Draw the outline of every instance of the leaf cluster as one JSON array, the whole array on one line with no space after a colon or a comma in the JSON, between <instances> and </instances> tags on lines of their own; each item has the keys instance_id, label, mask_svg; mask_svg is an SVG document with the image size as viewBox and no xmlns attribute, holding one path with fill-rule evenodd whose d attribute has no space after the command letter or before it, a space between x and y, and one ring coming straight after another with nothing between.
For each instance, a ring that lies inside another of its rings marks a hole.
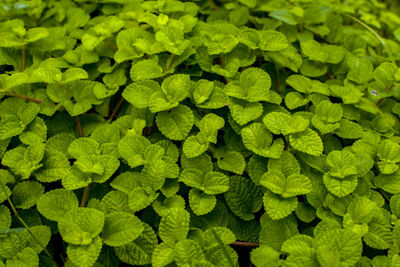
<instances>
[{"instance_id":1,"label":"leaf cluster","mask_svg":"<svg viewBox=\"0 0 400 267\"><path fill-rule=\"evenodd\" d=\"M397 65L400 59L400 6L393 1L361 0L307 0L201 0L189 1L167 0L62 0L0 0L0 229L0 267L25 266L117 266L121 264L164 266L364 266L400 266L400 69ZM251 246L250 257L243 252L238 246Z\"/></svg>"}]
</instances>

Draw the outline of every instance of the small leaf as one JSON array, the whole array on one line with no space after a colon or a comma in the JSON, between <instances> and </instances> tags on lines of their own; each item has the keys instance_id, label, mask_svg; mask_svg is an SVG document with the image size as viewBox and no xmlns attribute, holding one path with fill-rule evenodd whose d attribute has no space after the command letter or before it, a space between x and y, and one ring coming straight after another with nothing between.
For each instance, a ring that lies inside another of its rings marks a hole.
<instances>
[{"instance_id":1,"label":"small leaf","mask_svg":"<svg viewBox=\"0 0 400 267\"><path fill-rule=\"evenodd\" d=\"M156 119L157 126L160 131L167 137L172 140L184 140L190 131L194 123L194 117L193 113L191 109L184 105L180 105L168 112L161 112L157 114Z\"/></svg>"},{"instance_id":2,"label":"small leaf","mask_svg":"<svg viewBox=\"0 0 400 267\"><path fill-rule=\"evenodd\" d=\"M144 228L141 221L135 216L125 212L115 212L109 214L105 217L104 228L102 232L102 237L106 245L113 246L121 246L126 244L136 239L143 232Z\"/></svg>"},{"instance_id":3,"label":"small leaf","mask_svg":"<svg viewBox=\"0 0 400 267\"><path fill-rule=\"evenodd\" d=\"M176 243L177 241L185 239L187 235L189 230L189 226L190 216L186 210L177 208L173 208L168 211L168 213L163 216L160 222L159 231L160 236L163 241L167 243Z\"/></svg>"},{"instance_id":4,"label":"small leaf","mask_svg":"<svg viewBox=\"0 0 400 267\"><path fill-rule=\"evenodd\" d=\"M228 151L217 157L218 161L217 163L219 168L223 170L230 171L239 175L241 175L246 167L246 163L244 158L242 154L238 152L234 151Z\"/></svg>"},{"instance_id":5,"label":"small leaf","mask_svg":"<svg viewBox=\"0 0 400 267\"><path fill-rule=\"evenodd\" d=\"M210 212L214 209L215 206L217 201L215 196L213 195L208 195L195 188L192 188L189 193L189 201L190 207L196 215L200 216L206 214Z\"/></svg>"},{"instance_id":6,"label":"small leaf","mask_svg":"<svg viewBox=\"0 0 400 267\"><path fill-rule=\"evenodd\" d=\"M321 154L323 150L323 144L321 139L318 134L314 131L310 129L306 129L305 131L299 133L291 134L289 137L290 145L295 149L308 154L316 156L322 155Z\"/></svg>"},{"instance_id":7,"label":"small leaf","mask_svg":"<svg viewBox=\"0 0 400 267\"><path fill-rule=\"evenodd\" d=\"M96 209L90 208L85 208L81 207L79 208L73 209L68 212L58 221L58 225L59 231L64 241L76 245L89 245L99 235L103 228L105 216L102 212Z\"/></svg>"},{"instance_id":8,"label":"small leaf","mask_svg":"<svg viewBox=\"0 0 400 267\"><path fill-rule=\"evenodd\" d=\"M79 207L78 206L78 200L75 194L71 191L63 189L56 189L51 191L50 191L41 196L37 203L37 208L40 213L45 217L50 220L57 221L63 218L67 212Z\"/></svg>"},{"instance_id":9,"label":"small leaf","mask_svg":"<svg viewBox=\"0 0 400 267\"><path fill-rule=\"evenodd\" d=\"M101 238L100 237L96 237L93 241L93 242L87 245L77 245L69 244L67 248L67 254L70 261L74 264L78 266L87 267L93 266L100 254L102 246Z\"/></svg>"}]
</instances>

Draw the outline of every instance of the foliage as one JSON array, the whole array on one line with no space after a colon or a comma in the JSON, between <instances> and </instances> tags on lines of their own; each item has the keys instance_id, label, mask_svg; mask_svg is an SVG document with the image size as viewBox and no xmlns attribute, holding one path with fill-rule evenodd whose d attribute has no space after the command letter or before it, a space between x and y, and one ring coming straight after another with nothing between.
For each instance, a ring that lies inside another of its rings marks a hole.
<instances>
[{"instance_id":1,"label":"foliage","mask_svg":"<svg viewBox=\"0 0 400 267\"><path fill-rule=\"evenodd\" d=\"M400 70L397 65L400 58L400 5L395 1L361 0L307 0L198 0L192 1L90 0L2 0L0 5L0 153L2 168L0 172L0 266L116 266L120 264L166 266L246 266L251 263L258 266L400 266ZM238 246L252 247L251 251L238 250Z\"/></svg>"}]
</instances>

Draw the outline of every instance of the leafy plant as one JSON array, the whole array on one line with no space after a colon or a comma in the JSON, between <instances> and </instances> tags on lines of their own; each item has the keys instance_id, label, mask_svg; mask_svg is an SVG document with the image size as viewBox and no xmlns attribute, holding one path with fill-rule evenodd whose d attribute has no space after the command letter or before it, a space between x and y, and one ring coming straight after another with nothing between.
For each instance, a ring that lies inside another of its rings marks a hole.
<instances>
[{"instance_id":1,"label":"leafy plant","mask_svg":"<svg viewBox=\"0 0 400 267\"><path fill-rule=\"evenodd\" d=\"M147 1L137 0L60 1L50 0L0 1L0 153L2 168L0 172L0 266L116 266L120 264L166 266L333 266L398 266L400 262L400 70L397 65L400 58L400 18L397 14L400 7L395 1L351 0L346 1L248 0Z\"/></svg>"}]
</instances>

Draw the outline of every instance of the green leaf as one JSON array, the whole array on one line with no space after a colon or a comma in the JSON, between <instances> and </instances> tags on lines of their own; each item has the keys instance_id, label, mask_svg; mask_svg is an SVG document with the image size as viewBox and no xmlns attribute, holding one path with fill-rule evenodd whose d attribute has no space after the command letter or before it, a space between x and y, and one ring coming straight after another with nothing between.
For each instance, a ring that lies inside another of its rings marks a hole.
<instances>
[{"instance_id":1,"label":"green leaf","mask_svg":"<svg viewBox=\"0 0 400 267\"><path fill-rule=\"evenodd\" d=\"M81 207L68 211L58 222L58 228L61 235L64 241L74 245L89 245L99 235L103 228L105 218L104 214L100 211L95 209L89 208L85 208Z\"/></svg>"},{"instance_id":2,"label":"green leaf","mask_svg":"<svg viewBox=\"0 0 400 267\"><path fill-rule=\"evenodd\" d=\"M184 40L184 30L183 32L185 26L183 22L174 19L170 19L167 25L163 27L158 31L156 32L155 37L158 42L161 43L164 48L172 54L181 55L189 44L189 40Z\"/></svg>"},{"instance_id":3,"label":"green leaf","mask_svg":"<svg viewBox=\"0 0 400 267\"><path fill-rule=\"evenodd\" d=\"M205 102L210 96L213 91L214 87L214 82L207 80L203 79L199 79L201 80L198 80L192 89L192 93L194 100L196 104L201 104Z\"/></svg>"},{"instance_id":4,"label":"green leaf","mask_svg":"<svg viewBox=\"0 0 400 267\"><path fill-rule=\"evenodd\" d=\"M281 173L286 177L287 177L291 175L295 175L300 174L300 165L296 158L290 153L286 151L284 151L279 159L270 159L268 162L268 170L269 172L278 174Z\"/></svg>"},{"instance_id":5,"label":"green leaf","mask_svg":"<svg viewBox=\"0 0 400 267\"><path fill-rule=\"evenodd\" d=\"M21 141L22 142L27 145L32 145L36 143L38 143L45 142L47 138L47 129L46 125L42 119L38 117L36 117L34 121L28 125L27 129L22 133L19 137Z\"/></svg>"},{"instance_id":6,"label":"green leaf","mask_svg":"<svg viewBox=\"0 0 400 267\"><path fill-rule=\"evenodd\" d=\"M318 134L314 131L310 129L306 129L305 131L298 133L291 134L289 137L289 141L291 146L295 149L308 154L316 156L322 155L321 154L323 150L323 144L321 139Z\"/></svg>"},{"instance_id":7,"label":"green leaf","mask_svg":"<svg viewBox=\"0 0 400 267\"><path fill-rule=\"evenodd\" d=\"M136 187L138 188L133 189L129 194L129 207L131 210L135 212L143 209L150 205L158 197L159 193L156 193L150 190L150 188Z\"/></svg>"},{"instance_id":8,"label":"green leaf","mask_svg":"<svg viewBox=\"0 0 400 267\"><path fill-rule=\"evenodd\" d=\"M116 40L118 49L114 56L115 61L118 63L136 58L143 57L144 53L149 54L149 55L158 53L164 50L160 43L156 42L154 34L140 28L132 27L133 28L126 29L119 32Z\"/></svg>"},{"instance_id":9,"label":"green leaf","mask_svg":"<svg viewBox=\"0 0 400 267\"><path fill-rule=\"evenodd\" d=\"M158 214L161 216L165 216L163 215L168 212L169 209L174 208L184 208L185 206L185 201L181 196L177 195L173 195L166 198L162 196L158 197L158 199L153 202L152 205L153 208L156 212Z\"/></svg>"},{"instance_id":10,"label":"green leaf","mask_svg":"<svg viewBox=\"0 0 400 267\"><path fill-rule=\"evenodd\" d=\"M354 59L348 61L348 63L350 70L347 75L347 78L352 81L357 82L355 83L362 84L368 82L373 76L373 65L369 59L365 58L352 58Z\"/></svg>"},{"instance_id":11,"label":"green leaf","mask_svg":"<svg viewBox=\"0 0 400 267\"><path fill-rule=\"evenodd\" d=\"M173 262L174 260L174 247L171 247L169 244L165 243L160 243L155 249L152 256L152 265L156 267L162 267L167 265Z\"/></svg>"},{"instance_id":12,"label":"green leaf","mask_svg":"<svg viewBox=\"0 0 400 267\"><path fill-rule=\"evenodd\" d=\"M6 206L2 205L0 205L0 231L10 229L11 225L11 215L10 211Z\"/></svg>"},{"instance_id":13,"label":"green leaf","mask_svg":"<svg viewBox=\"0 0 400 267\"><path fill-rule=\"evenodd\" d=\"M65 216L67 212L72 210L78 208L78 200L75 194L71 191L63 189L55 189L48 192L41 196L37 203L37 208L40 213L45 217L50 220L57 221L61 219Z\"/></svg>"},{"instance_id":14,"label":"green leaf","mask_svg":"<svg viewBox=\"0 0 400 267\"><path fill-rule=\"evenodd\" d=\"M66 109L71 116L76 116L84 113L88 111L94 105L101 104L102 101L95 96L96 92L99 92L98 96L106 97L106 95L101 95L100 92L107 91L104 85L98 82L86 80L78 80L70 82L63 84L65 85L49 84L46 90L48 95L51 100L57 103L61 103Z\"/></svg>"},{"instance_id":15,"label":"green leaf","mask_svg":"<svg viewBox=\"0 0 400 267\"><path fill-rule=\"evenodd\" d=\"M263 201L265 209L268 215L274 220L278 220L284 218L289 215L296 209L298 202L296 197L286 198L281 198L279 195L266 191L264 195Z\"/></svg>"},{"instance_id":16,"label":"green leaf","mask_svg":"<svg viewBox=\"0 0 400 267\"><path fill-rule=\"evenodd\" d=\"M263 119L264 124L272 133L276 134L280 134L287 135L293 133L302 132L307 129L309 125L309 121L302 116L294 115L293 116L282 112L271 112L266 115Z\"/></svg>"},{"instance_id":17,"label":"green leaf","mask_svg":"<svg viewBox=\"0 0 400 267\"><path fill-rule=\"evenodd\" d=\"M254 123L242 129L241 133L244 146L248 149L257 154L264 157L279 158L283 150L283 143L281 139L277 139L273 144L272 141L272 135L264 125L260 123Z\"/></svg>"},{"instance_id":18,"label":"green leaf","mask_svg":"<svg viewBox=\"0 0 400 267\"><path fill-rule=\"evenodd\" d=\"M182 266L186 264L192 265L194 261L195 262L198 261L205 260L205 256L203 252L201 247L195 240L185 239L186 240L181 240L176 243L174 249L174 255L175 261L178 266Z\"/></svg>"},{"instance_id":19,"label":"green leaf","mask_svg":"<svg viewBox=\"0 0 400 267\"><path fill-rule=\"evenodd\" d=\"M11 169L15 174L20 175L24 179L28 179L33 172L41 167L42 167L41 160L43 159L45 146L41 143L37 143L26 148L21 146L15 148L6 152L2 159L2 164L11 168Z\"/></svg>"},{"instance_id":20,"label":"green leaf","mask_svg":"<svg viewBox=\"0 0 400 267\"><path fill-rule=\"evenodd\" d=\"M346 119L342 119L340 122L340 128L335 131L335 132L339 137L347 139L357 139L361 138L363 134L363 130L361 126L359 124L352 121Z\"/></svg>"},{"instance_id":21,"label":"green leaf","mask_svg":"<svg viewBox=\"0 0 400 267\"><path fill-rule=\"evenodd\" d=\"M254 265L258 267L263 266L278 266L280 259L280 253L274 249L268 246L263 245L251 251L251 261Z\"/></svg>"},{"instance_id":22,"label":"green leaf","mask_svg":"<svg viewBox=\"0 0 400 267\"><path fill-rule=\"evenodd\" d=\"M184 170L181 174L179 179L187 185L197 188L203 191L207 194L211 194L211 195L223 193L229 190L229 180L227 176L221 173L212 171L205 174L199 169L190 168Z\"/></svg>"},{"instance_id":23,"label":"green leaf","mask_svg":"<svg viewBox=\"0 0 400 267\"><path fill-rule=\"evenodd\" d=\"M23 181L25 182L18 183L13 189L12 195L12 199L14 204L17 208L28 209L35 205L39 198L43 195L44 191L44 187L39 183L34 181Z\"/></svg>"},{"instance_id":24,"label":"green leaf","mask_svg":"<svg viewBox=\"0 0 400 267\"><path fill-rule=\"evenodd\" d=\"M164 80L161 86L162 91L165 95L169 102L179 102L185 99L189 95L189 91L190 91L192 87L192 83L189 75L180 74L176 74L168 77Z\"/></svg>"},{"instance_id":25,"label":"green leaf","mask_svg":"<svg viewBox=\"0 0 400 267\"><path fill-rule=\"evenodd\" d=\"M26 247L19 251L13 259L8 259L5 266L15 267L24 266L31 267L35 266L39 266L39 258L37 254L32 248Z\"/></svg>"},{"instance_id":26,"label":"green leaf","mask_svg":"<svg viewBox=\"0 0 400 267\"><path fill-rule=\"evenodd\" d=\"M341 150L343 151L334 150L336 151L331 151L328 155L326 159L327 164L331 167L330 168L329 174L332 176L339 178L345 178L345 177L354 175L358 174L358 172L355 155L351 152L347 150Z\"/></svg>"},{"instance_id":27,"label":"green leaf","mask_svg":"<svg viewBox=\"0 0 400 267\"><path fill-rule=\"evenodd\" d=\"M193 158L199 156L206 151L209 146L209 143L205 136L201 135L192 135L194 136L189 136L185 141L183 145L183 152L187 158Z\"/></svg>"},{"instance_id":28,"label":"green leaf","mask_svg":"<svg viewBox=\"0 0 400 267\"><path fill-rule=\"evenodd\" d=\"M400 173L399 169L393 173L388 175L383 174L377 175L379 176L374 177L374 185L392 194L396 194L400 193L400 182L398 178L400 174Z\"/></svg>"},{"instance_id":29,"label":"green leaf","mask_svg":"<svg viewBox=\"0 0 400 267\"><path fill-rule=\"evenodd\" d=\"M269 90L271 86L271 79L268 73L261 69L252 67L243 71L240 75L239 81L232 81L228 83L225 87L225 92L230 96L249 101L250 102L267 101L270 99L269 94Z\"/></svg>"},{"instance_id":30,"label":"green leaf","mask_svg":"<svg viewBox=\"0 0 400 267\"><path fill-rule=\"evenodd\" d=\"M301 50L305 56L309 58L310 60L314 60L322 62L327 62L328 57L328 53L324 50L322 45L316 41L314 40L309 40L305 42L300 42Z\"/></svg>"},{"instance_id":31,"label":"green leaf","mask_svg":"<svg viewBox=\"0 0 400 267\"><path fill-rule=\"evenodd\" d=\"M192 188L189 193L189 201L190 207L195 214L199 216L206 214L210 212L214 209L215 206L217 201L215 196L206 194L195 188Z\"/></svg>"},{"instance_id":32,"label":"green leaf","mask_svg":"<svg viewBox=\"0 0 400 267\"><path fill-rule=\"evenodd\" d=\"M122 158L128 161L128 163L132 169L133 168L144 164L145 162L143 155L146 149L150 144L149 140L142 136L134 134L128 134L120 140L118 144L118 151Z\"/></svg>"},{"instance_id":33,"label":"green leaf","mask_svg":"<svg viewBox=\"0 0 400 267\"><path fill-rule=\"evenodd\" d=\"M189 230L189 226L190 216L186 210L177 208L171 208L161 219L159 229L159 234L162 240L166 243L175 243L186 238Z\"/></svg>"},{"instance_id":34,"label":"green leaf","mask_svg":"<svg viewBox=\"0 0 400 267\"><path fill-rule=\"evenodd\" d=\"M160 131L167 137L172 140L184 140L190 131L194 123L194 117L193 113L190 108L184 105L180 105L173 109L168 112L161 112L157 114L156 119L157 126Z\"/></svg>"},{"instance_id":35,"label":"green leaf","mask_svg":"<svg viewBox=\"0 0 400 267\"><path fill-rule=\"evenodd\" d=\"M113 246L121 246L126 244L136 239L143 232L144 228L141 221L135 216L131 214L124 212L115 212L107 215L104 222L104 228L102 232L102 237L103 241L106 245Z\"/></svg>"},{"instance_id":36,"label":"green leaf","mask_svg":"<svg viewBox=\"0 0 400 267\"><path fill-rule=\"evenodd\" d=\"M67 254L70 261L74 264L78 266L90 267L91 266L95 263L99 256L101 251L102 245L103 245L100 237L96 237L93 241L92 243L85 245L77 245L69 244L67 248Z\"/></svg>"},{"instance_id":37,"label":"green leaf","mask_svg":"<svg viewBox=\"0 0 400 267\"><path fill-rule=\"evenodd\" d=\"M355 233L350 230L342 229L331 230L325 231L320 235L317 236L316 242L317 254L318 262L323 266L333 266L330 264L335 264L352 265L356 264L359 260L361 256L362 250L362 242L360 237Z\"/></svg>"},{"instance_id":38,"label":"green leaf","mask_svg":"<svg viewBox=\"0 0 400 267\"><path fill-rule=\"evenodd\" d=\"M23 99L15 98L7 98L1 102L0 107L0 114L1 118L0 125L0 139L3 140L21 134L26 127L33 121L40 110L40 106L35 103L31 102L26 103Z\"/></svg>"},{"instance_id":39,"label":"green leaf","mask_svg":"<svg viewBox=\"0 0 400 267\"><path fill-rule=\"evenodd\" d=\"M259 239L261 245L266 245L276 250L280 250L282 245L286 240L299 233L297 227L297 223L294 216L288 216L283 219L279 220L272 220L265 212L260 219L261 228L262 226L261 231Z\"/></svg>"},{"instance_id":40,"label":"green leaf","mask_svg":"<svg viewBox=\"0 0 400 267\"><path fill-rule=\"evenodd\" d=\"M63 178L67 175L70 170L70 164L67 157L63 153L53 150L50 152L46 152L44 158L42 162L42 167L35 171L34 175L38 181L43 182L53 182L59 180Z\"/></svg>"},{"instance_id":41,"label":"green leaf","mask_svg":"<svg viewBox=\"0 0 400 267\"><path fill-rule=\"evenodd\" d=\"M243 100L232 98L230 98L229 103L229 108L233 119L241 126L260 117L263 111L263 107L261 103L255 102L251 103Z\"/></svg>"},{"instance_id":42,"label":"green leaf","mask_svg":"<svg viewBox=\"0 0 400 267\"><path fill-rule=\"evenodd\" d=\"M122 211L130 213L133 211L129 209L128 200L128 195L124 193L119 191L112 190L106 194L105 195L101 200L100 204L101 206L100 210L107 212L105 213L107 214L115 212L119 212Z\"/></svg>"},{"instance_id":43,"label":"green leaf","mask_svg":"<svg viewBox=\"0 0 400 267\"><path fill-rule=\"evenodd\" d=\"M244 220L248 221L254 218L254 213L260 210L262 203L262 197L263 193L258 187L253 184L251 180L245 177L239 176L231 176L230 179L230 190L224 194L226 200L229 207L231 208L232 212Z\"/></svg>"},{"instance_id":44,"label":"green leaf","mask_svg":"<svg viewBox=\"0 0 400 267\"><path fill-rule=\"evenodd\" d=\"M217 142L217 138L218 132L221 128L223 128L225 123L224 119L219 116L218 116L213 113L209 113L203 117L199 123L198 126L200 130L200 135L204 138L205 138L210 142L215 143Z\"/></svg>"},{"instance_id":45,"label":"green leaf","mask_svg":"<svg viewBox=\"0 0 400 267\"><path fill-rule=\"evenodd\" d=\"M139 81L129 84L124 90L122 94L123 97L129 102L133 105L138 108L145 108L150 107L152 102L151 101L150 96L156 92L160 92L161 88L159 84L155 81L151 80L146 80L142 81Z\"/></svg>"},{"instance_id":46,"label":"green leaf","mask_svg":"<svg viewBox=\"0 0 400 267\"><path fill-rule=\"evenodd\" d=\"M400 218L400 195L398 194L394 195L390 198L390 204L391 212L398 218Z\"/></svg>"},{"instance_id":47,"label":"green leaf","mask_svg":"<svg viewBox=\"0 0 400 267\"><path fill-rule=\"evenodd\" d=\"M151 227L147 224L143 223L144 229L142 233L135 240L131 242L126 245L118 247L115 247L115 254L120 260L129 264L136 265L141 265L150 264L153 252L155 249L158 243L157 237L155 233Z\"/></svg>"},{"instance_id":48,"label":"green leaf","mask_svg":"<svg viewBox=\"0 0 400 267\"><path fill-rule=\"evenodd\" d=\"M159 78L163 76L163 70L156 60L149 59L145 59L134 64L131 69L130 74L132 81L136 81Z\"/></svg>"},{"instance_id":49,"label":"green leaf","mask_svg":"<svg viewBox=\"0 0 400 267\"><path fill-rule=\"evenodd\" d=\"M327 100L324 100L319 103L316 108L316 116L323 121L327 122L328 123L334 123L340 121L343 115L343 111L340 105L341 104L334 104Z\"/></svg>"},{"instance_id":50,"label":"green leaf","mask_svg":"<svg viewBox=\"0 0 400 267\"><path fill-rule=\"evenodd\" d=\"M71 157L78 159L84 157L93 155L97 155L100 153L99 148L99 143L93 139L89 138L78 138L80 139L76 139L71 142L68 148L68 152Z\"/></svg>"},{"instance_id":51,"label":"green leaf","mask_svg":"<svg viewBox=\"0 0 400 267\"><path fill-rule=\"evenodd\" d=\"M280 32L273 30L262 30L258 33L260 33L260 39L259 48L263 51L280 51L286 49L289 45L289 43L285 35Z\"/></svg>"},{"instance_id":52,"label":"green leaf","mask_svg":"<svg viewBox=\"0 0 400 267\"><path fill-rule=\"evenodd\" d=\"M302 106L306 105L309 101L309 100L304 98L300 93L296 92L289 92L285 97L285 105L286 105L288 109L295 109Z\"/></svg>"},{"instance_id":53,"label":"green leaf","mask_svg":"<svg viewBox=\"0 0 400 267\"><path fill-rule=\"evenodd\" d=\"M282 173L278 172L273 172L269 171L262 176L260 180L260 184L264 186L273 192L273 193L281 195L284 198L291 198L298 195L301 195L310 193L312 188L311 182L306 176L299 174L292 174L285 178Z\"/></svg>"},{"instance_id":54,"label":"green leaf","mask_svg":"<svg viewBox=\"0 0 400 267\"><path fill-rule=\"evenodd\" d=\"M334 195L338 197L343 197L348 195L353 192L356 188L358 184L358 180L356 177L352 177L343 179L338 179L326 173L323 177L324 184L325 186L328 190L330 192Z\"/></svg>"},{"instance_id":55,"label":"green leaf","mask_svg":"<svg viewBox=\"0 0 400 267\"><path fill-rule=\"evenodd\" d=\"M238 152L234 151L227 151L217 156L218 161L217 163L219 168L223 170L229 171L234 173L240 175L242 174L246 166L246 162L242 154Z\"/></svg>"}]
</instances>

